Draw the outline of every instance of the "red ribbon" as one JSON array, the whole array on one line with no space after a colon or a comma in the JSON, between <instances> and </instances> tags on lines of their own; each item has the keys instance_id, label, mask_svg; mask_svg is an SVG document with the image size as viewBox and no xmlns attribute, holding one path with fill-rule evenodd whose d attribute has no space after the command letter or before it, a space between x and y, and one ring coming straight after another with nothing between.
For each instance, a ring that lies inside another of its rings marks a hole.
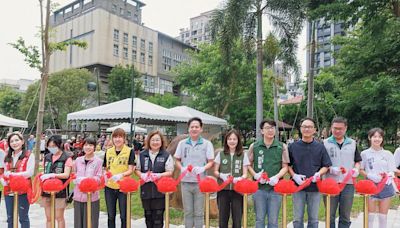
<instances>
[{"instance_id":1,"label":"red ribbon","mask_svg":"<svg viewBox=\"0 0 400 228\"><path fill-rule=\"evenodd\" d=\"M380 193L384 188L389 177L388 176L386 173L382 173L384 174L381 174L383 178L382 179L378 184L375 184L373 181L365 179L366 180L361 180L357 182L356 178L353 178L353 183L355 187L357 192L361 194L370 195L374 195Z\"/></svg>"},{"instance_id":2,"label":"red ribbon","mask_svg":"<svg viewBox=\"0 0 400 228\"><path fill-rule=\"evenodd\" d=\"M352 171L351 171L347 173L342 181L343 182L337 183L333 178L329 178L322 180L319 178L317 181L317 186L319 190L319 192L324 194L331 195L337 195L341 193L345 187L348 181L351 179L354 172ZM342 167L341 166L342 173L345 172L346 172L344 168Z\"/></svg>"},{"instance_id":3,"label":"red ribbon","mask_svg":"<svg viewBox=\"0 0 400 228\"><path fill-rule=\"evenodd\" d=\"M59 192L66 188L71 181L76 178L76 177L75 173L71 173L69 177L66 181L67 182L62 183L61 179L55 178L47 179L41 182L40 186L41 186L43 192ZM39 174L39 178L41 175L43 174Z\"/></svg>"}]
</instances>

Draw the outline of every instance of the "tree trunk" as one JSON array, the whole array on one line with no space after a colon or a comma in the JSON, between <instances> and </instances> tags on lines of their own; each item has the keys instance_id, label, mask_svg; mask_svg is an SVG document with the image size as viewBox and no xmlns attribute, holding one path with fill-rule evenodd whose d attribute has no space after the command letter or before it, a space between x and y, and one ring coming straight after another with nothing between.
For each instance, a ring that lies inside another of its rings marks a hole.
<instances>
[{"instance_id":1,"label":"tree trunk","mask_svg":"<svg viewBox=\"0 0 400 228\"><path fill-rule=\"evenodd\" d=\"M261 130L259 126L263 118L263 61L262 56L263 58L262 39L262 20L261 1L258 1L257 6L257 10L256 15L257 13L257 66L256 87L256 138L261 138Z\"/></svg>"},{"instance_id":2,"label":"tree trunk","mask_svg":"<svg viewBox=\"0 0 400 228\"><path fill-rule=\"evenodd\" d=\"M314 84L315 64L315 51L316 47L315 38L315 21L310 21L312 30L311 35L310 55L310 65L309 67L310 71L308 77L308 94L307 99L308 97L307 106L307 117L313 118L314 95Z\"/></svg>"},{"instance_id":3,"label":"tree trunk","mask_svg":"<svg viewBox=\"0 0 400 228\"><path fill-rule=\"evenodd\" d=\"M394 0L393 2L392 0L393 9L393 13L397 18L400 17L400 2L398 0Z\"/></svg>"},{"instance_id":4,"label":"tree trunk","mask_svg":"<svg viewBox=\"0 0 400 228\"><path fill-rule=\"evenodd\" d=\"M40 154L40 144L41 134L43 130L43 120L44 114L45 98L47 89L48 79L50 50L49 49L49 29L50 7L50 0L47 0L46 9L45 24L43 24L43 15L42 0L39 0L40 4L41 16L41 28L42 50L42 59L41 80L40 87L39 104L37 116L36 136L35 155L36 164L35 167L35 173L39 172L38 171Z\"/></svg>"}]
</instances>

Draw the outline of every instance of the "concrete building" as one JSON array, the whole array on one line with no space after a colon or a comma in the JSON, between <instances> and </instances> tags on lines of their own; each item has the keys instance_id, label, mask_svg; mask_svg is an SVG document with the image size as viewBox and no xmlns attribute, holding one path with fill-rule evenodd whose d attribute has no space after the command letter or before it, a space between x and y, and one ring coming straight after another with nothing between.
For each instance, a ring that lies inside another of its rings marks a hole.
<instances>
[{"instance_id":1,"label":"concrete building","mask_svg":"<svg viewBox=\"0 0 400 228\"><path fill-rule=\"evenodd\" d=\"M202 13L196 17L190 18L190 28L182 28L181 27L180 32L178 39L187 44L197 47L198 44L202 42L206 42L210 43L211 41L211 35L210 22L215 11L213 10Z\"/></svg>"},{"instance_id":2,"label":"concrete building","mask_svg":"<svg viewBox=\"0 0 400 228\"><path fill-rule=\"evenodd\" d=\"M13 88L15 91L20 92L26 92L29 86L35 82L34 80L24 79L15 80L13 79L0 79L0 86L7 86Z\"/></svg>"},{"instance_id":3,"label":"concrete building","mask_svg":"<svg viewBox=\"0 0 400 228\"><path fill-rule=\"evenodd\" d=\"M315 56L315 65L314 67L316 76L320 71L321 69L327 67L335 65L336 61L333 56L333 53L338 51L340 48L340 46L331 44L332 38L337 35L341 36L345 35L342 23L334 23L328 22L323 19L316 20L315 31L315 37L317 42L317 46ZM312 27L310 23L307 23L307 42L310 43L312 35ZM307 75L311 70L310 69L310 52L311 51L307 50L306 66L306 71Z\"/></svg>"},{"instance_id":4,"label":"concrete building","mask_svg":"<svg viewBox=\"0 0 400 228\"><path fill-rule=\"evenodd\" d=\"M101 92L107 94L107 75L114 66L119 64L123 65L132 64L142 75L144 90L148 93L156 93L173 92L174 75L170 71L175 66L188 58L184 50L194 48L165 34L144 26L142 22L142 8L145 4L137 0L77 0L55 11L51 19L52 26L55 31L53 41L60 42L75 39L86 41L88 45L87 49L71 46L64 52L55 52L51 58L50 73L70 68L86 68L98 75L101 82Z\"/></svg>"}]
</instances>

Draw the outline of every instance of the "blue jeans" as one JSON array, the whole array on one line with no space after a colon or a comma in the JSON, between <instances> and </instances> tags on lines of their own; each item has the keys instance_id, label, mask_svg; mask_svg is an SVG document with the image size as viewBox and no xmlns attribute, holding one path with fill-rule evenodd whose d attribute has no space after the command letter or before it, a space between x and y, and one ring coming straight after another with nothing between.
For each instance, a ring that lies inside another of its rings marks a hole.
<instances>
[{"instance_id":1,"label":"blue jeans","mask_svg":"<svg viewBox=\"0 0 400 228\"><path fill-rule=\"evenodd\" d=\"M280 208L281 206L282 196L273 191L273 189L268 190L258 190L253 196L254 205L255 209L256 217L256 228L265 228L265 218L268 214L268 228L278 228L278 220Z\"/></svg>"},{"instance_id":2,"label":"blue jeans","mask_svg":"<svg viewBox=\"0 0 400 228\"><path fill-rule=\"evenodd\" d=\"M294 194L293 195L293 213L294 219L293 224L294 228L303 228L304 226L304 217L305 205L307 204L308 223L307 227L310 228L317 228L318 226L318 216L320 201L320 196L321 196L319 192L309 192L301 191Z\"/></svg>"},{"instance_id":3,"label":"blue jeans","mask_svg":"<svg viewBox=\"0 0 400 228\"><path fill-rule=\"evenodd\" d=\"M339 207L339 222L338 227L341 228L349 228L351 224L351 216L350 218L353 201L354 195L354 186L351 184L347 184L346 186L340 194L336 196L331 196L330 205L330 228L335 228L335 220L337 208Z\"/></svg>"},{"instance_id":4,"label":"blue jeans","mask_svg":"<svg viewBox=\"0 0 400 228\"><path fill-rule=\"evenodd\" d=\"M18 213L19 221L21 225L21 228L29 228L30 226L30 222L28 214L29 212L30 205L27 198L27 194L23 194L18 196ZM7 214L7 218L8 228L13 228L13 214L14 196L5 196L5 201Z\"/></svg>"}]
</instances>

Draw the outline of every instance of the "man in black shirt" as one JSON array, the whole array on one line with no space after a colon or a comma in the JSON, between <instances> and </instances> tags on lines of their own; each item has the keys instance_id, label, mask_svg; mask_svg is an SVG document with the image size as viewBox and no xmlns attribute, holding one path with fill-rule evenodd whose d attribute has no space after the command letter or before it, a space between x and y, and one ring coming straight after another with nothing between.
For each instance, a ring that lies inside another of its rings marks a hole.
<instances>
[{"instance_id":1,"label":"man in black shirt","mask_svg":"<svg viewBox=\"0 0 400 228\"><path fill-rule=\"evenodd\" d=\"M314 140L314 135L316 131L315 122L312 118L303 118L300 123L302 138L298 141L289 145L289 158L290 156L289 172L295 182L299 185L303 184L306 178L313 177L313 183L308 187L299 192L298 192L293 195L293 209L294 219L293 224L294 228L303 228L304 212L305 205L307 204L308 222L308 228L318 227L318 214L320 202L320 194L315 183L322 175L326 173L331 165L331 161L325 148L322 144Z\"/></svg>"}]
</instances>

